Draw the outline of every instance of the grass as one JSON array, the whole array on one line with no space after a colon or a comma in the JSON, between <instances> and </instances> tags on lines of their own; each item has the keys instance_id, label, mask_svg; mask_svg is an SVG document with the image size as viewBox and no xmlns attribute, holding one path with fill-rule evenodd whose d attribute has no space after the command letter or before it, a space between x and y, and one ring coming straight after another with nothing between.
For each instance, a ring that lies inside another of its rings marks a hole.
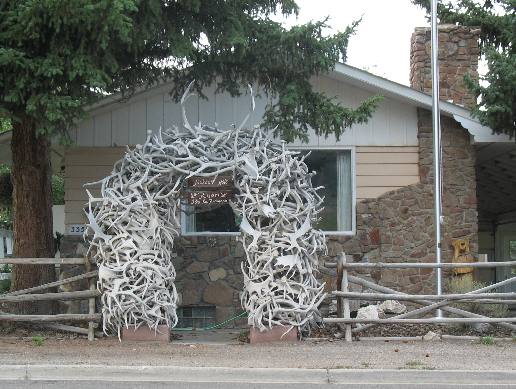
<instances>
[{"instance_id":1,"label":"grass","mask_svg":"<svg viewBox=\"0 0 516 389\"><path fill-rule=\"evenodd\" d=\"M243 343L249 343L249 330L241 330L237 338L238 340L239 341Z\"/></svg>"},{"instance_id":2,"label":"grass","mask_svg":"<svg viewBox=\"0 0 516 389\"><path fill-rule=\"evenodd\" d=\"M39 335L36 335L32 337L32 339L33 343L37 346L42 346L44 344L44 340L45 340L43 336Z\"/></svg>"},{"instance_id":3,"label":"grass","mask_svg":"<svg viewBox=\"0 0 516 389\"><path fill-rule=\"evenodd\" d=\"M494 345L495 341L493 337L491 336L484 336L480 338L480 343L484 345Z\"/></svg>"},{"instance_id":4,"label":"grass","mask_svg":"<svg viewBox=\"0 0 516 389\"><path fill-rule=\"evenodd\" d=\"M412 360L414 361L410 361L406 362L405 367L405 368L410 369L429 370L433 370L435 369L431 367L426 365L424 362L417 360Z\"/></svg>"}]
</instances>

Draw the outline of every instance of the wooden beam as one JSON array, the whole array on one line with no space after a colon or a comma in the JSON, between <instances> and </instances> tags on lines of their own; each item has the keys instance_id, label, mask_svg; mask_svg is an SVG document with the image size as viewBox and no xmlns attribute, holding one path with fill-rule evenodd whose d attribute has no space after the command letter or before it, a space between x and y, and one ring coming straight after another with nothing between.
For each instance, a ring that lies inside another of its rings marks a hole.
<instances>
[{"instance_id":1,"label":"wooden beam","mask_svg":"<svg viewBox=\"0 0 516 389\"><path fill-rule=\"evenodd\" d=\"M28 294L13 296L0 296L0 303L11 302L30 302L37 301L60 300L73 300L84 299L99 296L101 293L97 290L92 291L90 290L84 290L86 291L64 292L53 293L35 294Z\"/></svg>"},{"instance_id":2,"label":"wooden beam","mask_svg":"<svg viewBox=\"0 0 516 389\"><path fill-rule=\"evenodd\" d=\"M101 317L101 314L68 314L46 315L26 315L4 314L0 314L0 322L4 321L11 322L46 322L69 321L100 321Z\"/></svg>"},{"instance_id":3,"label":"wooden beam","mask_svg":"<svg viewBox=\"0 0 516 389\"><path fill-rule=\"evenodd\" d=\"M494 299L516 299L516 293L489 293L467 294L454 294L432 295L387 294L381 293L342 292L340 291L335 291L331 293L338 297L351 298L349 299L372 300L396 300L409 301L426 300L430 301L453 300L464 300L473 301L487 299L491 300Z\"/></svg>"},{"instance_id":4,"label":"wooden beam","mask_svg":"<svg viewBox=\"0 0 516 389\"><path fill-rule=\"evenodd\" d=\"M498 262L479 262L457 263L421 263L410 262L404 263L391 263L379 262L369 263L355 262L343 264L344 268L351 269L361 269L365 268L372 269L382 269L395 268L399 269L422 268L460 268L464 267L483 268L510 267L516 267L516 261L502 261ZM331 268L335 268L337 263L326 262L324 267Z\"/></svg>"},{"instance_id":5,"label":"wooden beam","mask_svg":"<svg viewBox=\"0 0 516 389\"><path fill-rule=\"evenodd\" d=\"M50 323L46 323L44 324L40 324L39 326L56 330L75 333L83 335L88 335L89 330L86 328L74 326L60 324ZM96 333L95 331L95 336L99 337L103 337L103 333L99 331L97 331Z\"/></svg>"},{"instance_id":6,"label":"wooden beam","mask_svg":"<svg viewBox=\"0 0 516 389\"><path fill-rule=\"evenodd\" d=\"M88 278L94 278L98 275L98 271L96 270L94 271L88 272L81 275L76 276L53 282L30 288L16 291L3 295L3 297L14 296L31 293L43 290L66 284Z\"/></svg>"},{"instance_id":7,"label":"wooden beam","mask_svg":"<svg viewBox=\"0 0 516 389\"><path fill-rule=\"evenodd\" d=\"M0 260L0 264L7 264L22 265L26 264L31 265L45 265L49 264L74 265L80 265L84 264L85 258L2 258Z\"/></svg>"},{"instance_id":8,"label":"wooden beam","mask_svg":"<svg viewBox=\"0 0 516 389\"><path fill-rule=\"evenodd\" d=\"M322 320L326 323L357 324L369 323L373 324L447 324L470 323L501 323L516 322L516 316L511 318L445 318L407 319L356 319L334 318L325 318Z\"/></svg>"}]
</instances>

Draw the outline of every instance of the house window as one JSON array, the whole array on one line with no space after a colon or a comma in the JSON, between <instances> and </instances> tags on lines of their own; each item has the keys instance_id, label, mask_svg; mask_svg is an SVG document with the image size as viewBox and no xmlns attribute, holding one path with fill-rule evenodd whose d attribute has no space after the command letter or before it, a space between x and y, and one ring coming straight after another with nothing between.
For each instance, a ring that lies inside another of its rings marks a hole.
<instances>
[{"instance_id":1,"label":"house window","mask_svg":"<svg viewBox=\"0 0 516 389\"><path fill-rule=\"evenodd\" d=\"M310 154L305 161L310 171L314 171L318 174L312 177L312 186L317 187L324 186L319 190L319 194L324 197L323 210L320 214L321 219L316 226L329 234L351 234L354 230L354 185L352 163L352 151L348 149L346 150L312 150Z\"/></svg>"},{"instance_id":2,"label":"house window","mask_svg":"<svg viewBox=\"0 0 516 389\"><path fill-rule=\"evenodd\" d=\"M354 182L352 150L348 149L341 150L311 150L310 155L304 160L310 170L318 173L311 178L314 187L325 187L319 190L319 194L324 197L324 209L320 214L320 220L317 226L328 234L338 234L349 235L354 233L355 218L354 201ZM182 233L186 235L238 234L238 222L230 206L226 205L213 209L195 209L188 205L183 205L183 210L181 218L182 228Z\"/></svg>"}]
</instances>

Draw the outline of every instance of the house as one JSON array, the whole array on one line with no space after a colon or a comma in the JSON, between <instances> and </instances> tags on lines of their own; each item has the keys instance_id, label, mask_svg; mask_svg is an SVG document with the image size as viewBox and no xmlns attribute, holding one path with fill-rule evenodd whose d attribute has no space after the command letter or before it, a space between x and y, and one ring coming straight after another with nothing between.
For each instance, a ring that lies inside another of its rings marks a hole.
<instances>
[{"instance_id":1,"label":"house","mask_svg":"<svg viewBox=\"0 0 516 389\"><path fill-rule=\"evenodd\" d=\"M310 135L308 143L293 142L289 147L303 152L312 151L307 164L319 174L314 179L316 185L324 185L325 209L320 226L326 232L330 257L343 251L358 261L434 261L433 195L431 106L430 41L430 29L417 28L411 38L411 87L404 86L339 62L332 73L313 78L313 87L337 98L344 106L355 106L369 96L380 94L385 97L368 123L354 126L346 131L340 139ZM441 115L443 153L443 260L450 261L453 255L452 240L468 239L473 256L486 253L489 261L516 259L516 203L513 195L516 186L516 143L503 135L495 135L471 116L469 109L475 100L462 83L464 73L477 71L478 47L478 30L455 26L440 26ZM61 254L74 256L84 252L81 235L86 221L84 210L87 197L83 184L101 179L112 170L113 163L121 157L126 147L145 142L146 132L181 124L180 106L169 97L170 84L163 84L138 92L122 102L115 97L108 97L90 108L88 118L77 125L70 135L76 145L66 150L62 164L65 169L65 218L66 234ZM198 316L197 326L209 320L222 321L240 311L239 294L242 288L241 262L244 254L234 238L238 233L231 210L223 207L213 211L182 215L182 236L176 242L177 257L174 264L178 273L176 286L181 295L183 324L189 327ZM240 123L249 110L249 95L235 98L209 90L204 91L209 100L193 98L186 103L189 121L225 127ZM436 281L431 269L394 271L372 272L371 276L382 284L412 292L431 291ZM266 101L257 97L257 105L249 125L259 124ZM486 271L476 276L487 281L495 281L506 275Z\"/></svg>"}]
</instances>

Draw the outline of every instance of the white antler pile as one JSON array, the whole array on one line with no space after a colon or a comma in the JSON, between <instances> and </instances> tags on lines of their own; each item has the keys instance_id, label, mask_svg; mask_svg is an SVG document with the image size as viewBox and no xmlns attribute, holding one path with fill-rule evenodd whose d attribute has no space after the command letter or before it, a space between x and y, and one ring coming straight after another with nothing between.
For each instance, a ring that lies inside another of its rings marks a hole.
<instances>
[{"instance_id":1,"label":"white antler pile","mask_svg":"<svg viewBox=\"0 0 516 389\"><path fill-rule=\"evenodd\" d=\"M302 158L298 158L298 153L287 150L285 146L272 143L262 131L258 131L253 134L251 151L242 158L243 162L237 170L236 186L239 192L235 206L235 211L242 214L241 230L244 234L240 237L246 253L246 261L241 264L244 275L244 292L242 296L242 304L249 314L249 324L262 330L273 325L291 325L303 328L309 321L318 319L318 307L324 297L323 288L315 278L314 271L317 267L317 253L326 250L325 238L321 231L312 228L312 223L316 221L321 208L322 200L311 185L311 174Z\"/></svg>"},{"instance_id":2,"label":"white antler pile","mask_svg":"<svg viewBox=\"0 0 516 389\"><path fill-rule=\"evenodd\" d=\"M188 122L184 107L189 95L187 90L182 100L184 130L173 128L148 138L144 145L127 151L123 159L116 163L111 175L101 181L101 195L97 198L89 194L88 228L84 235L90 245L89 253L99 264L99 287L103 293L102 298L104 331L120 332L121 327L147 325L155 330L159 324L175 325L177 321L176 313L177 293L174 286L175 272L172 262L174 238L179 235L180 192L186 178L193 176L215 176L224 173L234 175L237 194L232 207L243 218L240 227L243 233L240 239L246 252L246 260L242 265L244 276L244 290L242 304L249 314L249 325L262 329L275 325L291 325L304 328L318 318L318 306L324 297L322 288L313 274L317 264L317 253L326 249L324 236L321 231L312 228L323 201L311 184L311 174L297 153L273 142L265 130L258 128L244 129L246 119L239 128L223 130L200 125L192 128Z\"/></svg>"}]
</instances>

